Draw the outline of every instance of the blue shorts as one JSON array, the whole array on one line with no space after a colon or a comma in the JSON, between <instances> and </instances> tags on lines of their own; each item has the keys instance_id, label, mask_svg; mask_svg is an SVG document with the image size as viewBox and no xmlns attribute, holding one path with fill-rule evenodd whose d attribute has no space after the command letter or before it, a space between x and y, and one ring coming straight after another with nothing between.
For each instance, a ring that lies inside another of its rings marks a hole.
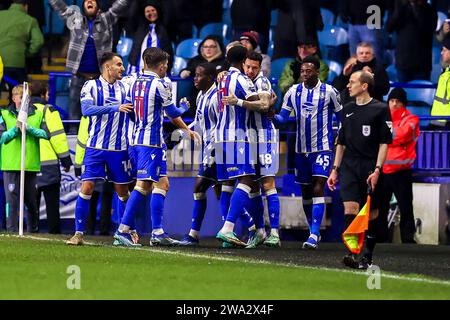
<instances>
[{"instance_id":1,"label":"blue shorts","mask_svg":"<svg viewBox=\"0 0 450 320\"><path fill-rule=\"evenodd\" d=\"M217 182L217 166L214 162L214 164L210 165L201 164L199 170L198 174L197 176L202 178L216 182Z\"/></svg>"},{"instance_id":2,"label":"blue shorts","mask_svg":"<svg viewBox=\"0 0 450 320\"><path fill-rule=\"evenodd\" d=\"M162 177L168 176L167 175L167 145L164 143L163 142L162 149L162 160L160 172L159 176Z\"/></svg>"},{"instance_id":3,"label":"blue shorts","mask_svg":"<svg viewBox=\"0 0 450 320\"><path fill-rule=\"evenodd\" d=\"M83 162L84 171L81 178L84 181L94 181L100 179L106 179L117 184L126 184L131 182L132 178L130 174L130 169L131 167L127 150L121 151L112 151L90 148L86 148L86 151Z\"/></svg>"},{"instance_id":4,"label":"blue shorts","mask_svg":"<svg viewBox=\"0 0 450 320\"><path fill-rule=\"evenodd\" d=\"M235 179L242 176L251 175L256 175L257 151L256 144L252 144L247 142L220 142L215 144L215 150L217 170L217 177L219 181L223 181Z\"/></svg>"},{"instance_id":5,"label":"blue shorts","mask_svg":"<svg viewBox=\"0 0 450 320\"><path fill-rule=\"evenodd\" d=\"M316 176L328 178L331 169L333 164L333 151L322 151L324 152L308 153L296 153L295 158L295 182L301 184L312 184L312 177Z\"/></svg>"},{"instance_id":6,"label":"blue shorts","mask_svg":"<svg viewBox=\"0 0 450 320\"><path fill-rule=\"evenodd\" d=\"M279 142L262 142L258 144L258 156L257 175L259 179L266 177L274 176L278 173L279 167Z\"/></svg>"},{"instance_id":7,"label":"blue shorts","mask_svg":"<svg viewBox=\"0 0 450 320\"><path fill-rule=\"evenodd\" d=\"M145 146L138 145L133 147L136 159L137 180L150 180L158 183L161 174L163 163L163 149L161 148Z\"/></svg>"},{"instance_id":8,"label":"blue shorts","mask_svg":"<svg viewBox=\"0 0 450 320\"><path fill-rule=\"evenodd\" d=\"M137 167L135 153L134 146L130 145L128 147L128 152L130 163L130 175L134 181L135 179L136 181L137 173Z\"/></svg>"}]
</instances>

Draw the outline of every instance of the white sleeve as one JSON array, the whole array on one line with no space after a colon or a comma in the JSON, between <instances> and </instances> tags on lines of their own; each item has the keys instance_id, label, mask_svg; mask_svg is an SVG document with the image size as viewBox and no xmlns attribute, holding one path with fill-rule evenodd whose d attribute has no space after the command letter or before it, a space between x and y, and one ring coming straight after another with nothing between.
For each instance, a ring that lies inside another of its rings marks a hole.
<instances>
[{"instance_id":1,"label":"white sleeve","mask_svg":"<svg viewBox=\"0 0 450 320\"><path fill-rule=\"evenodd\" d=\"M272 87L270 81L265 77L260 77L262 78L258 79L257 88L257 93L265 93L271 95L272 95Z\"/></svg>"},{"instance_id":2,"label":"white sleeve","mask_svg":"<svg viewBox=\"0 0 450 320\"><path fill-rule=\"evenodd\" d=\"M282 109L285 109L289 111L291 113L294 108L292 99L295 98L295 90L296 92L295 86L292 86L286 93L284 97L282 105Z\"/></svg>"},{"instance_id":3,"label":"white sleeve","mask_svg":"<svg viewBox=\"0 0 450 320\"><path fill-rule=\"evenodd\" d=\"M168 83L162 80L163 81L158 81L158 84L157 89L162 99L162 107L166 107L174 103L172 101L172 96L171 87Z\"/></svg>"},{"instance_id":4,"label":"white sleeve","mask_svg":"<svg viewBox=\"0 0 450 320\"><path fill-rule=\"evenodd\" d=\"M243 94L246 100L250 97L253 96L257 95L256 88L253 82L248 77L239 75L236 80L239 84L241 87L243 91Z\"/></svg>"},{"instance_id":5,"label":"white sleeve","mask_svg":"<svg viewBox=\"0 0 450 320\"><path fill-rule=\"evenodd\" d=\"M343 108L342 103L341 105L340 93L333 87L331 87L332 91L331 89L330 99L334 105L334 112L336 113L342 110Z\"/></svg>"},{"instance_id":6,"label":"white sleeve","mask_svg":"<svg viewBox=\"0 0 450 320\"><path fill-rule=\"evenodd\" d=\"M81 102L86 101L94 101L93 91L95 88L95 80L89 80L85 82L81 90L80 95L80 100Z\"/></svg>"}]
</instances>

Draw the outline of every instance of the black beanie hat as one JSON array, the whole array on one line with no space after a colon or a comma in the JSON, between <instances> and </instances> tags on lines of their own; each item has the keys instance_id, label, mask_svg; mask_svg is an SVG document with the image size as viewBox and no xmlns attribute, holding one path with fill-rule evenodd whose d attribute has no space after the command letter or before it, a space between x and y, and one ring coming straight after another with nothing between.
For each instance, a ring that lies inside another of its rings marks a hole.
<instances>
[{"instance_id":1,"label":"black beanie hat","mask_svg":"<svg viewBox=\"0 0 450 320\"><path fill-rule=\"evenodd\" d=\"M408 101L407 99L407 95L406 91L402 88L400 87L396 87L389 93L388 97L388 101L391 99L397 99L403 103L406 107Z\"/></svg>"}]
</instances>

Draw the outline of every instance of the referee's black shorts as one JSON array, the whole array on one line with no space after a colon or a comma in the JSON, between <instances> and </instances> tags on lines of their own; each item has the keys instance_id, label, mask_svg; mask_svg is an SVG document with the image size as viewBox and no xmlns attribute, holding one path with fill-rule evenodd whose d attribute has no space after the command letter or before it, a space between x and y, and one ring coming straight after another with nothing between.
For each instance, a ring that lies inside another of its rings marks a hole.
<instances>
[{"instance_id":1,"label":"referee's black shorts","mask_svg":"<svg viewBox=\"0 0 450 320\"><path fill-rule=\"evenodd\" d=\"M373 160L361 158L344 158L340 170L340 194L343 202L355 202L359 203L361 208L366 203L367 195L367 187L368 189L367 180L368 176L375 170L376 160ZM379 208L381 189L381 183L382 175L380 175L376 188L371 197L371 210Z\"/></svg>"}]
</instances>

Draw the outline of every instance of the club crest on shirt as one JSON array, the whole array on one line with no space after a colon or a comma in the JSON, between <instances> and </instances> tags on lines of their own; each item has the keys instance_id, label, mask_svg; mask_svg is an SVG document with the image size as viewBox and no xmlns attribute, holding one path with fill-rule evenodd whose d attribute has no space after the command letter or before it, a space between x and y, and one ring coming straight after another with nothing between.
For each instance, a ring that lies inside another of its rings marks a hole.
<instances>
[{"instance_id":1,"label":"club crest on shirt","mask_svg":"<svg viewBox=\"0 0 450 320\"><path fill-rule=\"evenodd\" d=\"M14 183L10 183L9 185L8 183L8 188L9 192L13 192L15 189L15 184Z\"/></svg>"},{"instance_id":2,"label":"club crest on shirt","mask_svg":"<svg viewBox=\"0 0 450 320\"><path fill-rule=\"evenodd\" d=\"M319 97L320 100L325 99L325 92L321 91Z\"/></svg>"},{"instance_id":3,"label":"club crest on shirt","mask_svg":"<svg viewBox=\"0 0 450 320\"><path fill-rule=\"evenodd\" d=\"M261 82L261 89L264 91L269 91L270 87L268 82L266 81L268 80L263 79Z\"/></svg>"},{"instance_id":4,"label":"club crest on shirt","mask_svg":"<svg viewBox=\"0 0 450 320\"><path fill-rule=\"evenodd\" d=\"M367 137L370 136L371 132L371 126L369 125L363 125L362 128L362 134Z\"/></svg>"}]
</instances>

